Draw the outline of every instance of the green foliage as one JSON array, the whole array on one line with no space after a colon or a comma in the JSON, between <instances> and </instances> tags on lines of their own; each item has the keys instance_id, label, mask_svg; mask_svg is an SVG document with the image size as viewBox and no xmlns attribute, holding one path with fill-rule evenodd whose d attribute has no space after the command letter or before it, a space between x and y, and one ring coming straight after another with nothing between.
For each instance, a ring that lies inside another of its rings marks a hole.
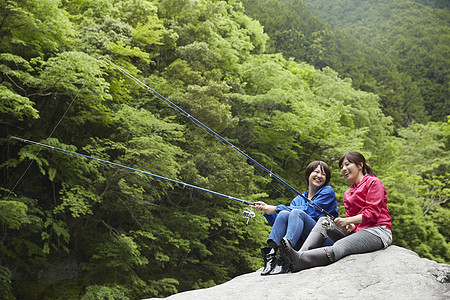
<instances>
[{"instance_id":1,"label":"green foliage","mask_svg":"<svg viewBox=\"0 0 450 300\"><path fill-rule=\"evenodd\" d=\"M386 167L381 177L388 190L391 213L393 217L393 224L394 244L411 249L424 257L442 262L449 262L450 248L448 235L444 219L448 214L448 196L449 192L448 181L449 174L448 169L449 154L448 133L448 123L430 122L426 125L414 124L400 131L401 139L397 141L394 151L395 162Z\"/></svg>"},{"instance_id":2,"label":"green foliage","mask_svg":"<svg viewBox=\"0 0 450 300\"><path fill-rule=\"evenodd\" d=\"M7 268L0 266L0 296L4 299L6 300L15 299L15 298L12 292L11 285L11 271Z\"/></svg>"},{"instance_id":3,"label":"green foliage","mask_svg":"<svg viewBox=\"0 0 450 300\"><path fill-rule=\"evenodd\" d=\"M92 285L87 287L86 292L81 298L83 300L120 300L128 300L129 298L127 297L125 292L119 287L112 287L104 286Z\"/></svg>"},{"instance_id":4,"label":"green foliage","mask_svg":"<svg viewBox=\"0 0 450 300\"><path fill-rule=\"evenodd\" d=\"M15 90L14 81L10 82L3 80L0 86L0 109L1 117L0 122L4 124L8 122L11 119L16 119L20 121L24 120L24 118L39 118L39 112L33 107L34 103L27 97L22 96L13 90ZM17 78L23 81L29 81L33 79L28 72L32 69L30 63L21 57L8 53L2 53L0 56L0 78ZM11 69L9 68L14 65L18 68Z\"/></svg>"},{"instance_id":5,"label":"green foliage","mask_svg":"<svg viewBox=\"0 0 450 300\"><path fill-rule=\"evenodd\" d=\"M403 79L404 96L405 105L413 107L409 112L420 111L421 107L414 108L423 98L423 104L428 116L434 121L444 121L450 112L447 100L448 91L449 65L448 57L444 54L449 52L449 10L438 4L427 6L418 3L425 1L415 1L405 0L393 2L389 1L380 1L375 5L369 1L355 1L342 0L338 1L305 1L312 12L319 17L338 29L343 29L350 33L367 45L378 50L389 59L394 62ZM424 121L420 118L416 118L411 115L411 119L420 122Z\"/></svg>"},{"instance_id":6,"label":"green foliage","mask_svg":"<svg viewBox=\"0 0 450 300\"><path fill-rule=\"evenodd\" d=\"M450 198L450 191L448 184L450 179L449 168L450 156L448 140L450 136L448 128L450 123L435 122L430 122L426 125L418 124L414 124L400 131L400 135L404 140L404 148L403 153L408 153L402 160L405 169L411 174L418 175L420 179L415 188L422 189L421 196L418 200L418 203L422 208L424 216L437 205L446 203Z\"/></svg>"},{"instance_id":7,"label":"green foliage","mask_svg":"<svg viewBox=\"0 0 450 300\"><path fill-rule=\"evenodd\" d=\"M370 45L366 45L348 33L338 28L332 29L325 21L318 18L307 7L303 1L279 1L247 0L243 2L249 14L260 21L271 38L269 42L269 52L282 52L284 56L309 63L318 68L330 67L338 72L341 77L347 77L352 79L352 86L357 89L379 94L383 112L393 118L395 126L406 126L412 121L425 122L427 118L424 108L424 101L416 82L412 82L411 75L398 71L399 66L392 62L397 60L386 55L377 47ZM327 11L328 6L321 11Z\"/></svg>"},{"instance_id":8,"label":"green foliage","mask_svg":"<svg viewBox=\"0 0 450 300\"><path fill-rule=\"evenodd\" d=\"M393 218L393 233L394 239L393 244L411 249L417 253L422 257L428 258L443 263L447 262L450 257L450 247L449 243L437 229L432 219L422 217L421 210L412 198L399 205L395 204L389 205L390 212L396 218ZM399 200L395 198L395 193L390 194L394 194L391 198L394 203Z\"/></svg>"},{"instance_id":9,"label":"green foliage","mask_svg":"<svg viewBox=\"0 0 450 300\"><path fill-rule=\"evenodd\" d=\"M28 59L50 53L54 53L71 41L71 36L76 34L73 24L69 21L67 12L63 9L59 8L61 2L58 0L27 0L25 1L3 1L0 5L2 17L2 22L0 26L0 46L1 52L12 53L19 55Z\"/></svg>"},{"instance_id":10,"label":"green foliage","mask_svg":"<svg viewBox=\"0 0 450 300\"><path fill-rule=\"evenodd\" d=\"M3 225L8 227L12 229L19 229L23 219L26 215L27 207L24 203L16 201L0 201L0 221Z\"/></svg>"}]
</instances>

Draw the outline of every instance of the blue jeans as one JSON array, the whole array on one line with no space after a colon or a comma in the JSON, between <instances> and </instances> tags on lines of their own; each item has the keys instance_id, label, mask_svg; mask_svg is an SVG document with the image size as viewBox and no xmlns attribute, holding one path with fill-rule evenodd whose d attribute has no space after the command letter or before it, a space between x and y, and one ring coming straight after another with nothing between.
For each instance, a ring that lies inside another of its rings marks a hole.
<instances>
[{"instance_id":1,"label":"blue jeans","mask_svg":"<svg viewBox=\"0 0 450 300\"><path fill-rule=\"evenodd\" d=\"M284 236L289 240L296 250L300 249L309 234L316 224L316 221L303 211L298 209L295 209L291 211L284 210L279 212L272 227L268 240L273 240L278 246ZM329 246L333 244L333 241L330 239L328 237L323 246Z\"/></svg>"}]
</instances>

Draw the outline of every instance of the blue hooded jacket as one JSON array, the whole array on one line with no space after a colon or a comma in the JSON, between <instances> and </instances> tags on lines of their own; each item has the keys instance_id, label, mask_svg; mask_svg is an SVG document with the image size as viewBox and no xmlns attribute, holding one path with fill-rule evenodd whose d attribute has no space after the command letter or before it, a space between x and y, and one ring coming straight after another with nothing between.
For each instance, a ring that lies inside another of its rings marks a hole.
<instances>
[{"instance_id":1,"label":"blue hooded jacket","mask_svg":"<svg viewBox=\"0 0 450 300\"><path fill-rule=\"evenodd\" d=\"M265 213L263 214L266 219L272 227L277 216L280 211L285 210L291 211L294 209L298 209L302 210L308 214L311 218L317 221L321 217L325 215L308 202L308 191L304 191L303 195L299 195L293 199L289 206L284 205L280 205L276 206L276 213L269 215ZM329 213L335 217L338 217L337 204L335 193L331 186L327 185L319 189L311 200L315 205L321 208Z\"/></svg>"}]
</instances>

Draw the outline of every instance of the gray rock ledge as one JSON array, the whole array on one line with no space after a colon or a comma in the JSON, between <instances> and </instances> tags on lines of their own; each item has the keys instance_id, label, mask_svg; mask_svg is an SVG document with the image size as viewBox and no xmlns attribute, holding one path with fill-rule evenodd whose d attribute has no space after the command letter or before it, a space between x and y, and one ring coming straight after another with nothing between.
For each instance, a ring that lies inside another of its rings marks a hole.
<instances>
[{"instance_id":1,"label":"gray rock ledge","mask_svg":"<svg viewBox=\"0 0 450 300\"><path fill-rule=\"evenodd\" d=\"M386 249L370 253L351 255L342 259L335 263L324 267L317 267L296 273L268 276L260 276L261 269L255 272L239 276L225 283L213 287L179 293L166 298L172 300L185 300L258 299L361 299L365 300L388 299L397 299L408 300L412 299L429 300L433 299L446 300L450 299L450 265L438 263L427 259L421 258L414 252L398 246L391 246Z\"/></svg>"}]
</instances>

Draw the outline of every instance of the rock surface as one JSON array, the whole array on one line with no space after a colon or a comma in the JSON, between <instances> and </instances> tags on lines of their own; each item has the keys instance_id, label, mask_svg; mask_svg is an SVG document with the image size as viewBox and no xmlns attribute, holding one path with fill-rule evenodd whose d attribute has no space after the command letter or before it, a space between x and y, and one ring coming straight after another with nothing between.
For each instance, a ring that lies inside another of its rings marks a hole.
<instances>
[{"instance_id":1,"label":"rock surface","mask_svg":"<svg viewBox=\"0 0 450 300\"><path fill-rule=\"evenodd\" d=\"M293 273L269 276L260 276L261 270L251 273L239 276L225 283L210 288L188 291L176 294L166 298L172 300L198 300L243 299L247 300L258 299L360 299L368 300L379 299L400 299L404 300L415 299L440 299L450 299L450 265L437 263L433 261L421 258L414 252L397 246L391 246L386 249L370 253L353 255L344 258L333 264L323 267L318 267Z\"/></svg>"}]
</instances>

